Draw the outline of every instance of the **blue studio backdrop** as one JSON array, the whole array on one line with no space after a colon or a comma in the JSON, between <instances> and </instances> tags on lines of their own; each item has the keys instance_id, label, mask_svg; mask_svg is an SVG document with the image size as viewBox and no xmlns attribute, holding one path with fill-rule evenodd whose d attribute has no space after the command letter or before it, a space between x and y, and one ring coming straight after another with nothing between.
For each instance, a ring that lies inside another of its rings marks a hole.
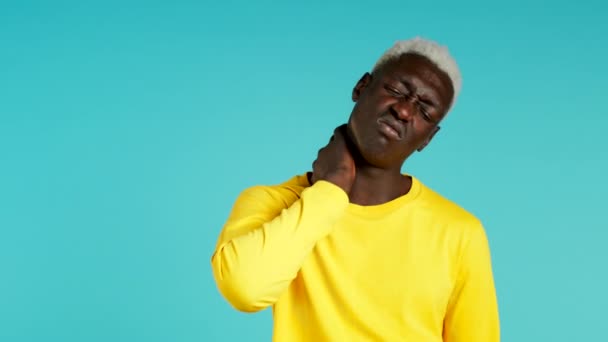
<instances>
[{"instance_id":1,"label":"blue studio backdrop","mask_svg":"<svg viewBox=\"0 0 608 342\"><path fill-rule=\"evenodd\" d=\"M403 169L478 216L484 222L491 246L504 341L598 341L605 337L605 309L608 305L606 195L608 188L606 81L608 75L607 4L599 1L472 1L410 2L398 1L284 2L240 1L141 1L55 2L3 1L0 6L0 336L2 342L271 341L272 319L270 309L253 315L237 312L219 295L212 278L210 259L219 233L238 193L250 185L278 183L309 169L318 149L326 143L334 127L346 121L352 107L351 88L395 40L421 35L448 45L464 75L463 93L432 144L409 161Z\"/></svg>"}]
</instances>

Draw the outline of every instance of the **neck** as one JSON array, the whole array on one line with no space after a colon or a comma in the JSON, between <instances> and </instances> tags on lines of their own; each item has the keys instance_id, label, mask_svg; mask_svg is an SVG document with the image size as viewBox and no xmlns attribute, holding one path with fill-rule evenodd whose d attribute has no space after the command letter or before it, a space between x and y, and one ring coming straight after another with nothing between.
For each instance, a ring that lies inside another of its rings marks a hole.
<instances>
[{"instance_id":1,"label":"neck","mask_svg":"<svg viewBox=\"0 0 608 342\"><path fill-rule=\"evenodd\" d=\"M402 175L400 169L381 169L368 166L365 167L357 166L356 176L349 194L350 202L356 204L365 206L383 204L399 197L409 192L412 182L411 178L406 176Z\"/></svg>"}]
</instances>

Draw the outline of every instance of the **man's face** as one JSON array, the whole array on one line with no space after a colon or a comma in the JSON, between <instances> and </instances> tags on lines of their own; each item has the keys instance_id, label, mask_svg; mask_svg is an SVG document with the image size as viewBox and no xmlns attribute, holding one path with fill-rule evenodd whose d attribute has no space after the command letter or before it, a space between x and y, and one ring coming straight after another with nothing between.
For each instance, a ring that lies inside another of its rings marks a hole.
<instances>
[{"instance_id":1,"label":"man's face","mask_svg":"<svg viewBox=\"0 0 608 342\"><path fill-rule=\"evenodd\" d=\"M353 99L356 103L351 114L348 125L348 133L365 161L374 166L384 168L400 168L404 161L416 150L424 148L439 128L438 124L448 111L453 95L453 88L450 78L426 58L415 54L406 54L397 59L389 62L371 75L365 74L353 89Z\"/></svg>"}]
</instances>

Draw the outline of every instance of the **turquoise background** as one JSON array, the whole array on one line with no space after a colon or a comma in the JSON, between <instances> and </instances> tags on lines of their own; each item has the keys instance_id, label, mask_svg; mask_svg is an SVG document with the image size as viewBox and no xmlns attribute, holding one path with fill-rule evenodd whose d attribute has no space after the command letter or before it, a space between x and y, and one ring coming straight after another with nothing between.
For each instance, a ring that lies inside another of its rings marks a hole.
<instances>
[{"instance_id":1,"label":"turquoise background","mask_svg":"<svg viewBox=\"0 0 608 342\"><path fill-rule=\"evenodd\" d=\"M194 2L178 1L31 2L2 1L0 12L0 341L270 341L272 320L269 310L254 315L235 312L216 292L209 261L219 232L237 194L250 185L277 183L309 169L318 148L325 144L334 127L346 120L352 107L349 94L356 81L395 40L421 35L446 43L460 63L464 77L463 93L430 148L412 158L404 169L483 219L492 248L504 341L597 341L606 339L608 237L606 220L608 156L606 95L608 71L608 10L601 1L537 2L524 1L484 2L287 2L256 1Z\"/></svg>"}]
</instances>

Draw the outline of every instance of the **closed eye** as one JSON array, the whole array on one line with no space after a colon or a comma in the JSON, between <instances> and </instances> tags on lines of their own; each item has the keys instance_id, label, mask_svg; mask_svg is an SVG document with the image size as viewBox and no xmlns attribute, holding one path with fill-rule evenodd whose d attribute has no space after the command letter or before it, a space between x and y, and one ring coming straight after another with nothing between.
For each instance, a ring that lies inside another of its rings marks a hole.
<instances>
[{"instance_id":1,"label":"closed eye","mask_svg":"<svg viewBox=\"0 0 608 342\"><path fill-rule=\"evenodd\" d=\"M429 113L429 110L423 105L419 102L417 106L418 112L420 113L424 120L430 123L437 123L437 120L432 117Z\"/></svg>"},{"instance_id":2,"label":"closed eye","mask_svg":"<svg viewBox=\"0 0 608 342\"><path fill-rule=\"evenodd\" d=\"M425 121L429 122L434 123L435 121L428 111L426 106L433 106L432 102L428 101L429 100L417 98L415 102L416 102L416 106L419 114L422 116ZM408 99L410 98L407 93L406 95L394 87L388 84L385 84L384 87L387 92L392 96L402 98Z\"/></svg>"},{"instance_id":3,"label":"closed eye","mask_svg":"<svg viewBox=\"0 0 608 342\"><path fill-rule=\"evenodd\" d=\"M429 113L428 112L424 107L419 105L418 108L418 110L422 116L424 120L428 121L429 122L433 122L433 120Z\"/></svg>"},{"instance_id":4,"label":"closed eye","mask_svg":"<svg viewBox=\"0 0 608 342\"><path fill-rule=\"evenodd\" d=\"M404 94L400 92L400 91L393 87L387 84L385 84L384 89L391 95L397 97L403 97L404 95Z\"/></svg>"}]
</instances>

